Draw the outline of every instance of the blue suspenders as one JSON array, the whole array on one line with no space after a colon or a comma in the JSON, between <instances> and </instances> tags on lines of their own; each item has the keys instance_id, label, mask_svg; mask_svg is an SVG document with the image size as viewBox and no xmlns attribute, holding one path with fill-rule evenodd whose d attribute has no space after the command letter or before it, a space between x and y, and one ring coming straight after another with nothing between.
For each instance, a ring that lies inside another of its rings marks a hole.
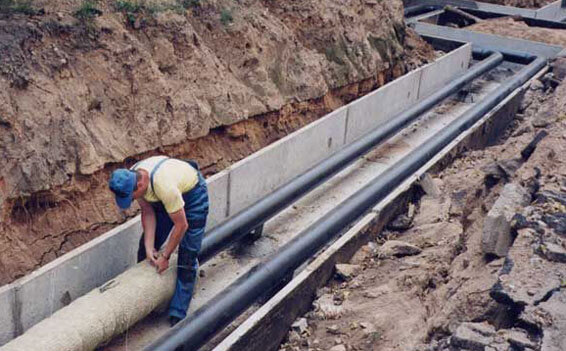
<instances>
[{"instance_id":1,"label":"blue suspenders","mask_svg":"<svg viewBox=\"0 0 566 351\"><path fill-rule=\"evenodd\" d=\"M155 193L154 186L154 176L157 171L160 167L165 161L169 160L169 158L168 157L159 161L156 166L155 166L151 172L150 177L150 182L152 191ZM133 171L135 171L137 167L140 162L138 162L130 169Z\"/></svg>"}]
</instances>

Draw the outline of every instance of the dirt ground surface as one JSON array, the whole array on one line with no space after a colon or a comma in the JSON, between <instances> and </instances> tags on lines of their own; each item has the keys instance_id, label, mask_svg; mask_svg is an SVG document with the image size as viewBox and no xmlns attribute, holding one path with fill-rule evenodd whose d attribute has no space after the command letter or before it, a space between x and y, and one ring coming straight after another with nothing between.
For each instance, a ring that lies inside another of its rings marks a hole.
<instances>
[{"instance_id":1,"label":"dirt ground surface","mask_svg":"<svg viewBox=\"0 0 566 351\"><path fill-rule=\"evenodd\" d=\"M555 0L484 0L481 2L484 2L502 5L518 7L525 8L533 8L535 9L543 7L551 3L555 2Z\"/></svg>"},{"instance_id":2,"label":"dirt ground surface","mask_svg":"<svg viewBox=\"0 0 566 351\"><path fill-rule=\"evenodd\" d=\"M538 27L531 27L521 20L508 17L505 18L486 20L465 28L467 29L485 33L534 41L555 45L563 46L566 41L566 30L544 28Z\"/></svg>"},{"instance_id":3,"label":"dirt ground surface","mask_svg":"<svg viewBox=\"0 0 566 351\"><path fill-rule=\"evenodd\" d=\"M290 2L213 0L91 1L74 0L54 1L33 0L30 8L12 7L13 0L0 0L0 228L0 285L13 280L86 242L133 215L136 209L125 214L119 212L107 187L107 176L116 167L156 154L196 159L207 174L212 174L434 57L433 50L403 25L402 1L321 1L303 0Z\"/></svg>"},{"instance_id":4,"label":"dirt ground surface","mask_svg":"<svg viewBox=\"0 0 566 351\"><path fill-rule=\"evenodd\" d=\"M335 279L318 293L312 310L295 322L280 350L290 351L309 350L352 351L356 350L405 351L516 351L523 350L566 351L566 160L566 82L554 89L548 74L543 81L535 81L527 92L518 118L498 144L482 150L469 151L447 168L434 176L432 184L420 199L409 205L406 212L392 221L378 239L361 248L349 264L337 265ZM495 255L489 247L493 232L505 239Z\"/></svg>"}]
</instances>

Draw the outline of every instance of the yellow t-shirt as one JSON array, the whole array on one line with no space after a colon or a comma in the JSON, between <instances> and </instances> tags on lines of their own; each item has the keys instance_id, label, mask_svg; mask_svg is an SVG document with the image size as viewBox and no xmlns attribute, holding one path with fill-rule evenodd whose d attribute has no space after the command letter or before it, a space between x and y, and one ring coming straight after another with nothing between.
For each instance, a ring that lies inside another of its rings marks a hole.
<instances>
[{"instance_id":1,"label":"yellow t-shirt","mask_svg":"<svg viewBox=\"0 0 566 351\"><path fill-rule=\"evenodd\" d=\"M170 158L163 162L154 174L153 185L153 189L150 182L146 191L143 197L147 202L162 202L167 212L172 213L179 211L184 207L184 202L182 194L188 192L196 186L198 182L198 172L187 162L176 159ZM150 176L153 170L161 160L168 157L164 156L154 156L141 161L132 168L137 170L142 169L146 170Z\"/></svg>"}]
</instances>

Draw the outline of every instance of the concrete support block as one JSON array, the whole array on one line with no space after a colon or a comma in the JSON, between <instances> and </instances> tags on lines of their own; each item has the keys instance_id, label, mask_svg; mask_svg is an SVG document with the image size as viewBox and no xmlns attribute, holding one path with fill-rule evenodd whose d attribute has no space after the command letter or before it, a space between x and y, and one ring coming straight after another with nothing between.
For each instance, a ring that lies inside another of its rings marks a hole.
<instances>
[{"instance_id":1,"label":"concrete support block","mask_svg":"<svg viewBox=\"0 0 566 351\"><path fill-rule=\"evenodd\" d=\"M343 107L280 140L232 166L230 170L230 197L229 214L232 215L252 204L281 185L310 168L317 163L336 151L343 146L348 108Z\"/></svg>"},{"instance_id":2,"label":"concrete support block","mask_svg":"<svg viewBox=\"0 0 566 351\"><path fill-rule=\"evenodd\" d=\"M11 284L4 286L0 288L0 346L4 345L12 339L15 335L16 328L14 324L14 317L15 295L14 286Z\"/></svg>"},{"instance_id":3,"label":"concrete support block","mask_svg":"<svg viewBox=\"0 0 566 351\"><path fill-rule=\"evenodd\" d=\"M433 93L455 77L459 76L463 72L469 68L472 52L472 48L471 44L467 44L440 58L434 62L422 68L422 72L418 96L419 100Z\"/></svg>"},{"instance_id":4,"label":"concrete support block","mask_svg":"<svg viewBox=\"0 0 566 351\"><path fill-rule=\"evenodd\" d=\"M230 178L229 170L226 170L218 173L207 179L207 185L210 205L209 208L209 213L207 221L207 231L222 222L228 216L228 194L229 176Z\"/></svg>"},{"instance_id":5,"label":"concrete support block","mask_svg":"<svg viewBox=\"0 0 566 351\"><path fill-rule=\"evenodd\" d=\"M505 257L507 254L513 242L511 230L511 221L513 217L520 209L528 204L530 200L530 196L526 190L518 184L511 183L504 186L502 192L490 210L484 221L482 240L482 250L487 254L495 255L499 257Z\"/></svg>"},{"instance_id":6,"label":"concrete support block","mask_svg":"<svg viewBox=\"0 0 566 351\"><path fill-rule=\"evenodd\" d=\"M65 256L53 261L16 282L16 299L21 309L17 319L21 329L25 331L72 301L120 274L136 262L138 244L141 233L141 224L139 216L75 250L71 256Z\"/></svg>"},{"instance_id":7,"label":"concrete support block","mask_svg":"<svg viewBox=\"0 0 566 351\"><path fill-rule=\"evenodd\" d=\"M350 143L355 140L384 123L417 101L420 81L421 71L417 70L410 73L400 78L357 100L349 105L348 121L346 135L346 144Z\"/></svg>"}]
</instances>

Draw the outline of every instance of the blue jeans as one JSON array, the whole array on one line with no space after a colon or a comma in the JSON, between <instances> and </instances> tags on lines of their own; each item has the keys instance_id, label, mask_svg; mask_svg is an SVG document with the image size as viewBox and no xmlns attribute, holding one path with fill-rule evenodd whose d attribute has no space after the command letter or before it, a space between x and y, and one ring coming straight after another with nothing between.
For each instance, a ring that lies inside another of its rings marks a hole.
<instances>
[{"instance_id":1,"label":"blue jeans","mask_svg":"<svg viewBox=\"0 0 566 351\"><path fill-rule=\"evenodd\" d=\"M175 292L169 306L169 315L177 317L182 319L186 317L196 281L198 268L198 262L197 258L201 247L209 208L208 196L206 182L200 171L199 173L199 183L190 191L183 194L185 214L188 222L189 228L183 237L179 246L178 257L177 278ZM166 240L173 226L173 223L165 209L161 203L152 204L155 211L156 219L155 248L159 249ZM138 262L143 261L146 257L143 234L139 244L138 257Z\"/></svg>"}]
</instances>

